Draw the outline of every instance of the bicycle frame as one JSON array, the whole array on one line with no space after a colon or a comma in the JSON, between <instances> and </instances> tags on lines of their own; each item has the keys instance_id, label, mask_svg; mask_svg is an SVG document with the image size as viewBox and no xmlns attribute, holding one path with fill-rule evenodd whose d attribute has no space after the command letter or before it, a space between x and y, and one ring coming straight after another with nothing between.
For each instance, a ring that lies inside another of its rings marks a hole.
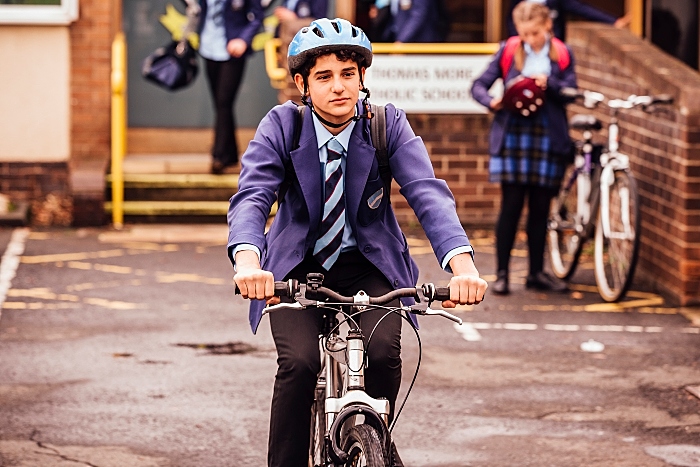
<instances>
[{"instance_id":1,"label":"bicycle frame","mask_svg":"<svg viewBox=\"0 0 700 467\"><path fill-rule=\"evenodd\" d=\"M324 437L326 454L335 462L343 462L344 453L338 443L341 438L342 430L347 429L347 421L353 422L354 418L359 415L365 416L364 423L370 424L382 434L384 439L390 444L388 428L390 405L388 400L371 398L364 390L365 353L361 330L354 327L352 320L348 320L351 326L345 342L340 336L336 312L326 309L325 324L326 333L321 334L319 340L322 359L322 366L316 386L325 389L325 414L326 420ZM362 306L349 306L345 311L350 317L362 311Z\"/></svg>"}]
</instances>

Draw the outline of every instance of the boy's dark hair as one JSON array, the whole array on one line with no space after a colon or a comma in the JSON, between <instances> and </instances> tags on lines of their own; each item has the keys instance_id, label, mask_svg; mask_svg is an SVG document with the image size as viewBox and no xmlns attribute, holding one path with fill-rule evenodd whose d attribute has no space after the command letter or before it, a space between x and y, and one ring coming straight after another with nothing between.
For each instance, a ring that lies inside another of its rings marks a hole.
<instances>
[{"instance_id":1,"label":"boy's dark hair","mask_svg":"<svg viewBox=\"0 0 700 467\"><path fill-rule=\"evenodd\" d=\"M302 75L302 76L306 85L311 70L315 65L318 58L324 55L328 55L330 53L328 52L321 50L310 52L307 60L296 72ZM329 52L335 55L338 60L342 61L346 61L350 60L354 62L358 65L358 70L367 65L363 56L355 51L342 49L331 52Z\"/></svg>"}]
</instances>

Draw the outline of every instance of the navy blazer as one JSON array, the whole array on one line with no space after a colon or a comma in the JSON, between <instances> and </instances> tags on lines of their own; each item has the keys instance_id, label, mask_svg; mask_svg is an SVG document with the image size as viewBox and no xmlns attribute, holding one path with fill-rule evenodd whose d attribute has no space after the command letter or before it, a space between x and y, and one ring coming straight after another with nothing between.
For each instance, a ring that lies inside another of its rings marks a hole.
<instances>
[{"instance_id":1,"label":"navy blazer","mask_svg":"<svg viewBox=\"0 0 700 467\"><path fill-rule=\"evenodd\" d=\"M392 16L388 26L381 40L389 42L397 41L406 43L417 42L427 43L432 42L442 42L444 35L444 31L439 31L438 26L439 14L437 2L434 0L411 0L411 7L405 10L400 7L396 16Z\"/></svg>"},{"instance_id":2,"label":"navy blazer","mask_svg":"<svg viewBox=\"0 0 700 467\"><path fill-rule=\"evenodd\" d=\"M260 0L223 0L226 4L223 11L225 31L227 42L233 39L240 38L244 40L248 46L245 54L252 53L251 45L253 38L259 31L262 25L264 10L261 4ZM199 0L201 10L198 28L198 33L201 34L204 24L208 7L207 0Z\"/></svg>"},{"instance_id":3,"label":"navy blazer","mask_svg":"<svg viewBox=\"0 0 700 467\"><path fill-rule=\"evenodd\" d=\"M567 15L570 13L581 17L587 20L611 24L615 23L616 19L615 17L596 8L576 0L546 0L545 4L551 10L553 18L553 31L555 36L563 40L565 39L566 25ZM509 36L513 36L518 35L512 17L512 12L515 6L523 0L511 0L511 5L507 19L507 24Z\"/></svg>"},{"instance_id":4,"label":"navy blazer","mask_svg":"<svg viewBox=\"0 0 700 467\"><path fill-rule=\"evenodd\" d=\"M328 0L299 0L296 4L293 10L296 15L300 18L305 18L309 17L317 19L328 17ZM289 0L285 0L283 4L284 8L288 8L287 3L288 5Z\"/></svg>"},{"instance_id":5,"label":"navy blazer","mask_svg":"<svg viewBox=\"0 0 700 467\"><path fill-rule=\"evenodd\" d=\"M227 217L229 228L228 251L230 260L234 246L244 243L255 245L261 252L261 268L273 273L275 280L283 280L292 269L299 264L316 242L323 210L321 166L311 111L305 113L297 150L291 150L297 109L296 104L290 101L272 109L263 119L241 160L241 169L237 193L231 199ZM408 246L388 199L371 142L368 120L362 119L356 123L350 138L345 173L346 214L356 238L358 250L382 272L392 286L397 288L415 286L419 271L409 254ZM439 261L452 249L470 245L456 212L454 199L445 181L435 178L432 165L423 141L415 135L402 111L388 103L386 107L387 127L387 146L392 174L421 224ZM265 228L270 209L277 198L277 192L284 178L286 163L292 163L296 174L267 234ZM264 300L251 300L249 320L253 331L257 331ZM381 200L378 206L375 202L378 195Z\"/></svg>"},{"instance_id":6,"label":"navy blazer","mask_svg":"<svg viewBox=\"0 0 700 467\"><path fill-rule=\"evenodd\" d=\"M558 63L554 61L551 62L551 74L548 78L545 103L540 111L546 112L549 122L549 134L551 142L551 149L554 153L568 154L571 148L567 118L565 107L567 100L560 95L561 89L567 87L577 88L574 58L569 48L571 60L569 65L564 71L560 70ZM503 77L500 66L500 60L504 47L504 41L483 74L474 81L471 91L473 97L481 104L488 108L492 98L488 91L496 80ZM489 138L489 153L493 155L500 154L512 113L504 109L497 111L494 117ZM520 74L515 66L511 66L504 83Z\"/></svg>"}]
</instances>

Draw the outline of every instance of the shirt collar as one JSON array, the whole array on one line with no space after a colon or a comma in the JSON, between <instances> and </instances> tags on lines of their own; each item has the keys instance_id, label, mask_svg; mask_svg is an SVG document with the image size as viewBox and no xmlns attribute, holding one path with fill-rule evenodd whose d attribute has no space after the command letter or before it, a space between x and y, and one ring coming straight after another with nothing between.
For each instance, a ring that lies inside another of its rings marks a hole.
<instances>
[{"instance_id":1,"label":"shirt collar","mask_svg":"<svg viewBox=\"0 0 700 467\"><path fill-rule=\"evenodd\" d=\"M525 51L527 55L534 55L540 57L544 56L548 56L549 54L550 45L549 42L546 42L542 49L538 52L534 52L530 44L524 42L523 45Z\"/></svg>"},{"instance_id":2,"label":"shirt collar","mask_svg":"<svg viewBox=\"0 0 700 467\"><path fill-rule=\"evenodd\" d=\"M334 136L330 132L318 119L315 114L312 114L316 136L319 149L326 145L329 140ZM334 137L343 147L346 153L348 152L349 142L352 132L356 123L355 121L351 121L349 125Z\"/></svg>"}]
</instances>

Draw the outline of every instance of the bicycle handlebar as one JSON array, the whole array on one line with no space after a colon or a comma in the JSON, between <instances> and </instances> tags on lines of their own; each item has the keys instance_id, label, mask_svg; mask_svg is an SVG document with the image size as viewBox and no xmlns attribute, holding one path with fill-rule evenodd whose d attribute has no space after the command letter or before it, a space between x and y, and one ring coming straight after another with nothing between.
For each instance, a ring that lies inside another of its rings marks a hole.
<instances>
[{"instance_id":1,"label":"bicycle handlebar","mask_svg":"<svg viewBox=\"0 0 700 467\"><path fill-rule=\"evenodd\" d=\"M586 90L581 90L574 88L563 88L560 92L561 96L569 98L573 100L583 100L584 107L589 108L594 108L600 103L605 103L609 108L616 109L628 109L636 107L640 107L645 111L650 111L650 107L656 104L669 104L673 103L673 97L667 94L642 96L635 95L631 95L624 99L608 99L606 103L606 98L602 93Z\"/></svg>"},{"instance_id":2,"label":"bicycle handlebar","mask_svg":"<svg viewBox=\"0 0 700 467\"><path fill-rule=\"evenodd\" d=\"M437 301L442 302L450 299L450 292L449 287L439 287L430 282L418 287L397 289L378 297L372 297L361 291L354 296L344 296L332 290L321 285L322 275L310 274L305 285L294 279L286 281L274 281L274 295L280 297L291 298L295 300L296 304L283 303L266 307L267 312L278 308L294 306L298 308L321 305L327 300L337 304L353 304L358 306L377 305L385 305L399 298L412 298L419 303ZM428 315L439 315L458 323L462 323L462 319L443 310L432 310L429 305L425 310L418 308L401 306L404 310L415 314ZM241 294L239 289L236 285L235 294Z\"/></svg>"}]
</instances>

